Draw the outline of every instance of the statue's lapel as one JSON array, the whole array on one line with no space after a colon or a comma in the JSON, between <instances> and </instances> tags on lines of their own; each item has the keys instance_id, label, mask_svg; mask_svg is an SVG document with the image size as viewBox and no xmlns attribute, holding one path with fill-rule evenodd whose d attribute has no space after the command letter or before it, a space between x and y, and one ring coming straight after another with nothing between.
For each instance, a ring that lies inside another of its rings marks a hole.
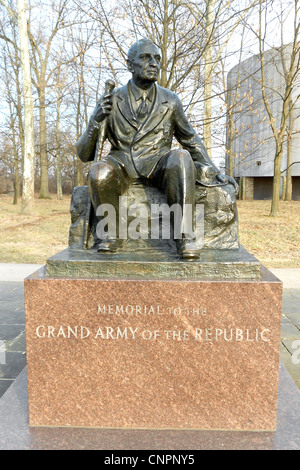
<instances>
[{"instance_id":1,"label":"statue's lapel","mask_svg":"<svg viewBox=\"0 0 300 470\"><path fill-rule=\"evenodd\" d=\"M129 95L127 87L128 85L121 88L117 96L117 105L119 109L120 112L123 116L133 128L135 128L137 131L140 125L136 119L136 118L133 112L130 104Z\"/></svg>"},{"instance_id":2,"label":"statue's lapel","mask_svg":"<svg viewBox=\"0 0 300 470\"><path fill-rule=\"evenodd\" d=\"M162 88L156 85L156 94L152 109L143 124L140 124L137 120L131 107L127 85L121 88L116 96L118 109L122 115L126 120L137 132L134 141L140 140L144 135L154 130L163 119L169 110L169 105L167 97L164 92Z\"/></svg>"}]
</instances>

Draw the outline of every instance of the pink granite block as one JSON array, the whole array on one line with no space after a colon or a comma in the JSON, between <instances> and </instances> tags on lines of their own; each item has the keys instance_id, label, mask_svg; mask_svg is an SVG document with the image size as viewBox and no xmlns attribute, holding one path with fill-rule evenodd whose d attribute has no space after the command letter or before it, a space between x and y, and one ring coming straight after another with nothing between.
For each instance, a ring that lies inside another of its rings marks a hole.
<instances>
[{"instance_id":1,"label":"pink granite block","mask_svg":"<svg viewBox=\"0 0 300 470\"><path fill-rule=\"evenodd\" d=\"M58 279L34 276L25 280L27 359L28 369L29 420L31 426L70 426L127 428L258 430L275 430L276 422L282 288L281 282L265 270L261 280L242 281L136 280Z\"/></svg>"}]
</instances>

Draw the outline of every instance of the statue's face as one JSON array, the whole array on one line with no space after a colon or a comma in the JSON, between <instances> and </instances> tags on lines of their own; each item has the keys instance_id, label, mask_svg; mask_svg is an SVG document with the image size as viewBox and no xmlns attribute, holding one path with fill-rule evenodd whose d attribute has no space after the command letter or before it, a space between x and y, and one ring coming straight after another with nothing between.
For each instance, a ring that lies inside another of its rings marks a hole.
<instances>
[{"instance_id":1,"label":"statue's face","mask_svg":"<svg viewBox=\"0 0 300 470\"><path fill-rule=\"evenodd\" d=\"M155 45L147 44L143 44L138 47L137 52L133 60L129 62L128 67L132 74L133 80L138 84L145 82L155 82L158 78L158 73L159 75L161 57L158 49Z\"/></svg>"}]
</instances>

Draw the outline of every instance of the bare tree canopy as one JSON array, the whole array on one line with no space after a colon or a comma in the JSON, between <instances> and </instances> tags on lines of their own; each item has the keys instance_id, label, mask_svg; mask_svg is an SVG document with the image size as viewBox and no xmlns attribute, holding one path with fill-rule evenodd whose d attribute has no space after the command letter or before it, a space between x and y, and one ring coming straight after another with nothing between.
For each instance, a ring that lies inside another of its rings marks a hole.
<instances>
[{"instance_id":1,"label":"bare tree canopy","mask_svg":"<svg viewBox=\"0 0 300 470\"><path fill-rule=\"evenodd\" d=\"M122 0L109 2L102 0L27 0L26 19L26 32L18 22L18 8L25 0L0 0L0 45L1 49L0 88L3 105L3 115L0 125L0 143L10 148L1 167L7 176L14 181L16 201L20 182L25 197L25 181L29 174L40 197L49 197L50 192L56 191L59 198L75 185L84 183L88 167L78 160L74 145L86 124L90 114L103 89L106 78L113 78L117 85L124 84L128 77L126 62L128 48L137 38L148 37L161 48L162 64L159 82L179 95L192 122L202 136L211 158L224 166L225 153L230 154L230 143L236 136L233 118L233 106L228 104L227 73L231 68L253 53L260 54L262 75L264 68L264 51L274 46L274 36L281 43L286 39L285 22L289 22L289 42L293 44L293 52L298 48L298 0L234 0L230 2L223 0L186 1L182 0ZM28 86L24 67L23 34L28 36L30 63L30 87L32 91L33 123L34 140L31 151L31 166L27 167L28 123ZM275 139L286 138L292 119L293 102L289 98L292 94L287 91L283 122L273 129ZM296 53L292 68L287 64L287 90L292 89L297 65ZM268 120L272 123L272 116L269 112ZM294 134L290 129L290 142ZM239 100L236 95L235 110ZM281 158L274 155L275 162Z\"/></svg>"}]
</instances>

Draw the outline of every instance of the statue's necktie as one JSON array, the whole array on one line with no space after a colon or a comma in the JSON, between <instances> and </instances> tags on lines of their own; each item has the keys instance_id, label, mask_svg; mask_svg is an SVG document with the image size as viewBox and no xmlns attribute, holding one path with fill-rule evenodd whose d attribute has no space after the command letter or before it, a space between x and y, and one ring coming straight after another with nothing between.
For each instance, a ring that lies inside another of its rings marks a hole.
<instances>
[{"instance_id":1,"label":"statue's necktie","mask_svg":"<svg viewBox=\"0 0 300 470\"><path fill-rule=\"evenodd\" d=\"M146 100L147 100L147 94L143 94L141 98L141 102L137 110L137 116L139 120L144 120L148 113L148 108Z\"/></svg>"}]
</instances>

